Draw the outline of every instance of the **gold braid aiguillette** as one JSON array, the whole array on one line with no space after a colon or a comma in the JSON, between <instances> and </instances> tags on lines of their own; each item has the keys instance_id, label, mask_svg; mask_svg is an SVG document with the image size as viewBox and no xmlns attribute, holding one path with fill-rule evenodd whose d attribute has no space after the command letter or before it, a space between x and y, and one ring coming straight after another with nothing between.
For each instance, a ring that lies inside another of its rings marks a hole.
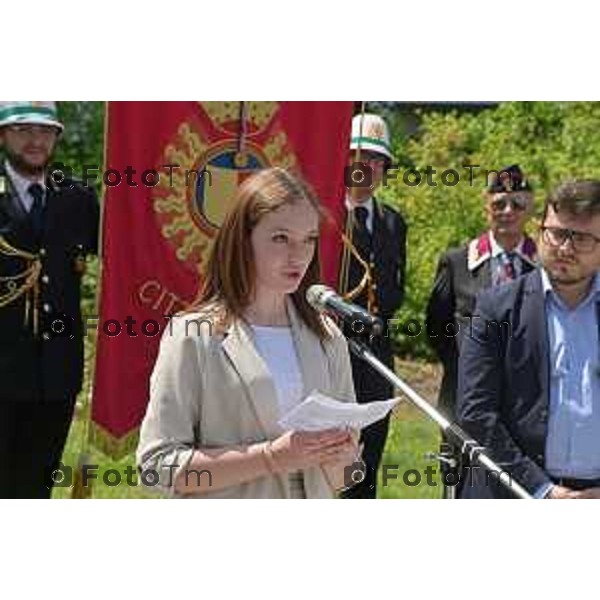
<instances>
[{"instance_id":1,"label":"gold braid aiguillette","mask_svg":"<svg viewBox=\"0 0 600 600\"><path fill-rule=\"evenodd\" d=\"M0 292L0 308L7 306L25 294L24 325L30 321L30 315L33 315L33 332L36 337L39 329L39 277L42 266L38 255L16 248L0 235L0 255L15 258L20 258L26 261L27 265L24 270L13 276L0 276L0 283L6 283L7 292Z\"/></svg>"}]
</instances>

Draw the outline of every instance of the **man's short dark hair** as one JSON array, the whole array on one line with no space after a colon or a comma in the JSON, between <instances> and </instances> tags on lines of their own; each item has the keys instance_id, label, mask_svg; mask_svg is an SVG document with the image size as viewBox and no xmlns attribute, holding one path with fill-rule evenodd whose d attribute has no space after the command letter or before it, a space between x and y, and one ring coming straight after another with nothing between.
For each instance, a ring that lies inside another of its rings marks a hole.
<instances>
[{"instance_id":1,"label":"man's short dark hair","mask_svg":"<svg viewBox=\"0 0 600 600\"><path fill-rule=\"evenodd\" d=\"M600 214L600 181L596 180L574 180L562 184L553 192L547 197L544 207L543 219L546 218L549 206L551 206L556 213L565 212L572 216L582 216L589 217Z\"/></svg>"}]
</instances>

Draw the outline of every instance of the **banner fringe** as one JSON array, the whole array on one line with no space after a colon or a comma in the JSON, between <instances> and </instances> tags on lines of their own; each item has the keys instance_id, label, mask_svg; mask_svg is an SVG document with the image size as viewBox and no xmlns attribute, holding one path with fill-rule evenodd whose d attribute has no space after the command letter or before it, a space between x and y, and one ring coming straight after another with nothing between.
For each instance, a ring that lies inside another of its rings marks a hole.
<instances>
[{"instance_id":1,"label":"banner fringe","mask_svg":"<svg viewBox=\"0 0 600 600\"><path fill-rule=\"evenodd\" d=\"M137 446L139 434L139 426L122 437L117 437L93 421L90 424L89 437L89 441L95 448L106 456L114 460L118 460L134 452Z\"/></svg>"}]
</instances>

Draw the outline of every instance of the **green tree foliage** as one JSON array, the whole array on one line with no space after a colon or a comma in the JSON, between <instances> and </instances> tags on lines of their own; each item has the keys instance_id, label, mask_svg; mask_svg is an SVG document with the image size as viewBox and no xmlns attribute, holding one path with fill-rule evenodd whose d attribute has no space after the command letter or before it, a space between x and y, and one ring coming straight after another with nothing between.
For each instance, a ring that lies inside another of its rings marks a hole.
<instances>
[{"instance_id":1,"label":"green tree foliage","mask_svg":"<svg viewBox=\"0 0 600 600\"><path fill-rule=\"evenodd\" d=\"M74 179L81 180L84 175L84 166L95 167L99 170L93 173L101 174L103 166L104 142L104 118L105 102L60 102L58 106L59 117L65 126L64 132L57 146L54 158L55 162L64 164L71 170ZM96 297L98 264L97 259L89 259L86 274L83 279L82 293L83 309L84 314L89 315L95 314L96 310L95 303ZM101 178L99 177L93 184L99 196L101 191Z\"/></svg>"},{"instance_id":2,"label":"green tree foliage","mask_svg":"<svg viewBox=\"0 0 600 600\"><path fill-rule=\"evenodd\" d=\"M449 247L465 243L485 227L482 206L482 191L485 187L485 169L497 169L516 162L520 164L535 187L536 202L539 209L547 192L560 182L577 177L600 177L600 102L506 102L478 113L439 113L423 112L421 129L416 137L408 139L402 130L403 122L399 115L389 114L395 146L394 153L399 168L397 174L378 195L401 210L409 225L407 288L406 301L398 316L402 325L412 318L423 324L425 307L431 288L439 255ZM103 166L104 102L61 102L58 112L66 127L57 149L56 160L70 166L76 179L82 177L83 165ZM402 326L395 340L397 348L402 355L426 358L434 357L427 344L424 330L419 336L409 335ZM91 314L95 297L97 264L92 260L84 281L84 310ZM410 186L403 182L404 171L413 168L418 169L424 178L418 186ZM441 173L451 168L459 173L460 181L454 186L442 185ZM424 174L428 165L437 172L430 176L437 186L427 186ZM472 183L465 165L477 165ZM101 181L95 183L99 194Z\"/></svg>"},{"instance_id":3,"label":"green tree foliage","mask_svg":"<svg viewBox=\"0 0 600 600\"><path fill-rule=\"evenodd\" d=\"M465 243L485 228L482 193L486 183L485 170L497 169L519 162L535 188L536 205L539 210L547 193L558 183L577 177L600 177L600 102L508 102L478 113L423 113L419 135L407 140L400 131L394 131L395 153L399 167L397 176L378 195L401 210L409 225L407 284L406 302L399 313L401 328L395 340L399 352L404 355L433 358L424 331L424 312L440 254L449 247ZM422 183L412 187L403 181L403 172L411 168L417 168L423 176ZM442 171L452 168L460 174L460 180L455 186L443 186L441 179ZM422 324L423 331L419 336L409 335L402 325L414 318ZM430 177L438 186L428 186L425 180L425 169L429 165L438 172ZM477 165L472 183L465 165ZM532 221L529 228L536 230Z\"/></svg>"},{"instance_id":4,"label":"green tree foliage","mask_svg":"<svg viewBox=\"0 0 600 600\"><path fill-rule=\"evenodd\" d=\"M104 141L104 102L60 102L58 106L59 116L64 124L65 128L56 150L55 159L69 166L72 170L75 179L82 179L84 165L94 166L101 170L103 165ZM100 192L101 181L97 180L96 184Z\"/></svg>"}]
</instances>

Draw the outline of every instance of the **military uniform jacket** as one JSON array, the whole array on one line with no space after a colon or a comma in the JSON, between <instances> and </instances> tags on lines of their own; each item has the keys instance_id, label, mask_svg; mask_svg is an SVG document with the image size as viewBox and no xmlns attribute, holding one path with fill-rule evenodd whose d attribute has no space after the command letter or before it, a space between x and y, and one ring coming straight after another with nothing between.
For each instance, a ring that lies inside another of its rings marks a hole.
<instances>
[{"instance_id":1,"label":"military uniform jacket","mask_svg":"<svg viewBox=\"0 0 600 600\"><path fill-rule=\"evenodd\" d=\"M96 196L92 189L67 180L59 186L48 179L46 188L42 232L36 236L30 216L22 204L4 168L0 166L0 287L0 323L0 401L60 401L76 395L81 390L83 369L83 343L80 299L81 269L76 268L83 255L96 252L98 241L99 208ZM7 302L23 285L22 274L35 265L37 269L37 294L33 288ZM67 328L60 333L52 332L51 324L58 318L56 332L60 332L60 321L65 320ZM37 305L38 325L34 324L34 309Z\"/></svg>"},{"instance_id":2,"label":"military uniform jacket","mask_svg":"<svg viewBox=\"0 0 600 600\"><path fill-rule=\"evenodd\" d=\"M386 324L403 302L404 293L406 258L406 237L407 227L403 218L397 211L388 206L383 206L373 199L373 213L372 230L369 236L355 221L352 233L352 243L363 260L368 263L371 275L371 286L374 303L370 312L380 317ZM352 368L358 402L367 402L389 398L393 393L392 385L363 360L352 355ZM391 368L393 364L393 353L392 340L388 333L368 340L359 335L378 359ZM365 272L364 266L352 255L348 268L347 281L341 283L340 288L344 293L355 288L360 284ZM368 304L368 290L364 289L351 301L366 308ZM349 338L358 336L347 323L343 328L344 334Z\"/></svg>"},{"instance_id":3,"label":"military uniform jacket","mask_svg":"<svg viewBox=\"0 0 600 600\"><path fill-rule=\"evenodd\" d=\"M385 320L392 318L395 312L401 305L404 297L406 260L406 244L407 226L399 212L386 205L383 205L373 199L373 222L370 240L364 239L357 230L356 225L352 238L353 244L360 255L370 266L375 303L373 312ZM355 287L361 281L365 269L352 257L349 266L348 284L342 287L344 292ZM353 301L366 308L367 302L367 294L365 290Z\"/></svg>"},{"instance_id":4,"label":"military uniform jacket","mask_svg":"<svg viewBox=\"0 0 600 600\"><path fill-rule=\"evenodd\" d=\"M491 245L488 234L484 234L462 247L450 249L440 258L433 288L426 310L426 330L431 344L436 351L444 367L444 373L440 390L439 403L449 417L453 417L456 398L457 376L459 351L465 336L470 334L473 325L476 296L482 290L492 286L491 260ZM525 237L520 255L523 275L533 270L536 263L536 246L533 238Z\"/></svg>"}]
</instances>

